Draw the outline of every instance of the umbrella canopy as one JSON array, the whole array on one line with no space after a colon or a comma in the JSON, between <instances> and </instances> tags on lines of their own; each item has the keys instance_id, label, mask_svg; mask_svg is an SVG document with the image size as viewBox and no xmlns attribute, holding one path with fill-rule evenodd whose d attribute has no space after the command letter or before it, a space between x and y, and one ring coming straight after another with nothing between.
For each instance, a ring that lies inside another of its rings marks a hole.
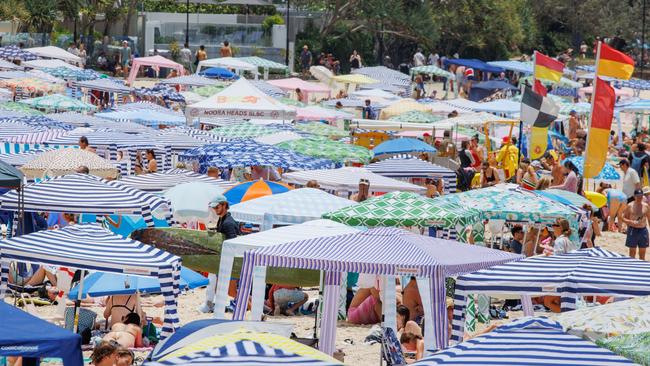
<instances>
[{"instance_id":1,"label":"umbrella canopy","mask_svg":"<svg viewBox=\"0 0 650 366\"><path fill-rule=\"evenodd\" d=\"M334 75L330 70L323 66L318 65L316 66L311 66L309 69L310 73L313 77L321 82L322 82L329 85Z\"/></svg>"},{"instance_id":2,"label":"umbrella canopy","mask_svg":"<svg viewBox=\"0 0 650 366\"><path fill-rule=\"evenodd\" d=\"M258 332L278 334L282 336L289 337L292 331L292 326L288 324L248 321L237 321L218 319L202 319L188 323L176 330L174 334L158 343L155 347L150 356L153 361L156 361L175 351L216 334L224 334L236 332L242 329Z\"/></svg>"},{"instance_id":3,"label":"umbrella canopy","mask_svg":"<svg viewBox=\"0 0 650 366\"><path fill-rule=\"evenodd\" d=\"M194 92L199 95L206 98L216 94L222 91L226 86L224 85L216 84L218 85L214 85L204 86L199 88L193 89Z\"/></svg>"},{"instance_id":4,"label":"umbrella canopy","mask_svg":"<svg viewBox=\"0 0 650 366\"><path fill-rule=\"evenodd\" d=\"M249 80L254 86L267 95L274 98L281 98L287 96L287 92L273 85L272 85L265 81L261 80Z\"/></svg>"},{"instance_id":5,"label":"umbrella canopy","mask_svg":"<svg viewBox=\"0 0 650 366\"><path fill-rule=\"evenodd\" d=\"M285 79L270 80L266 83L268 83L288 92L292 92L298 89L307 94L312 93L321 93L330 95L331 89L325 85L318 83L310 82L297 78L289 78Z\"/></svg>"},{"instance_id":6,"label":"umbrella canopy","mask_svg":"<svg viewBox=\"0 0 650 366\"><path fill-rule=\"evenodd\" d=\"M388 119L394 116L397 116L410 111L431 112L432 108L426 104L418 103L412 99L403 99L391 104L387 107L381 110L380 119Z\"/></svg>"},{"instance_id":7,"label":"umbrella canopy","mask_svg":"<svg viewBox=\"0 0 650 366\"><path fill-rule=\"evenodd\" d=\"M41 116L45 113L35 110L24 104L8 101L10 102L6 102L0 103L0 111L8 111L17 112L24 115L37 116Z\"/></svg>"},{"instance_id":8,"label":"umbrella canopy","mask_svg":"<svg viewBox=\"0 0 650 366\"><path fill-rule=\"evenodd\" d=\"M338 138L348 136L349 132L345 131L333 126L324 123L316 122L311 122L309 123L299 123L295 125L295 129L301 131L314 135L327 137L330 138Z\"/></svg>"},{"instance_id":9,"label":"umbrella canopy","mask_svg":"<svg viewBox=\"0 0 650 366\"><path fill-rule=\"evenodd\" d=\"M372 159L373 155L372 151L362 146L347 144L322 138L305 138L298 140L286 141L275 145L281 148L291 150L309 156L328 159L339 163L346 162L354 162L367 163Z\"/></svg>"},{"instance_id":10,"label":"umbrella canopy","mask_svg":"<svg viewBox=\"0 0 650 366\"><path fill-rule=\"evenodd\" d=\"M411 68L410 71L411 75L420 74L432 75L447 78L455 81L455 75L450 72L440 68L434 65L425 65L423 66L419 66Z\"/></svg>"},{"instance_id":11,"label":"umbrella canopy","mask_svg":"<svg viewBox=\"0 0 650 366\"><path fill-rule=\"evenodd\" d=\"M316 180L323 189L353 192L357 192L360 179L367 179L370 184L370 192L405 191L422 192L426 189L424 187L393 179L377 174L363 168L349 167L342 168L312 171L308 172L294 172L282 174L284 181L296 184L304 185L311 180Z\"/></svg>"},{"instance_id":12,"label":"umbrella canopy","mask_svg":"<svg viewBox=\"0 0 650 366\"><path fill-rule=\"evenodd\" d=\"M200 72L199 74L208 78L229 79L235 79L239 77L234 73L227 69L219 67L212 67Z\"/></svg>"},{"instance_id":13,"label":"umbrella canopy","mask_svg":"<svg viewBox=\"0 0 650 366\"><path fill-rule=\"evenodd\" d=\"M170 126L168 125L175 126L184 125L186 121L185 117L180 114L172 114L153 110L141 109L136 109L134 110L118 111L99 113L95 114L96 117L117 121L129 121L152 127L156 127L161 125Z\"/></svg>"},{"instance_id":14,"label":"umbrella canopy","mask_svg":"<svg viewBox=\"0 0 650 366\"><path fill-rule=\"evenodd\" d=\"M442 204L433 199L427 198L411 192L391 192L381 196L371 198L361 203L324 214L322 217L351 226L364 226L368 227L387 226L393 226L402 227L407 226L428 227L433 226L454 229L458 232L463 232L466 227L480 221L480 213L474 209Z\"/></svg>"},{"instance_id":15,"label":"umbrella canopy","mask_svg":"<svg viewBox=\"0 0 650 366\"><path fill-rule=\"evenodd\" d=\"M282 131L270 135L260 136L253 140L261 144L275 145L282 142L300 139L304 137L296 132L288 131Z\"/></svg>"},{"instance_id":16,"label":"umbrella canopy","mask_svg":"<svg viewBox=\"0 0 650 366\"><path fill-rule=\"evenodd\" d=\"M24 178L23 173L11 165L5 162L0 160L0 188L16 188L21 186Z\"/></svg>"},{"instance_id":17,"label":"umbrella canopy","mask_svg":"<svg viewBox=\"0 0 650 366\"><path fill-rule=\"evenodd\" d=\"M576 224L576 216L574 211L564 205L536 196L522 190L514 185L500 184L492 187L477 189L450 195L443 196L435 199L454 205L459 205L463 207L473 207L482 212L483 218L527 222L553 222L558 218L565 218Z\"/></svg>"},{"instance_id":18,"label":"umbrella canopy","mask_svg":"<svg viewBox=\"0 0 650 366\"><path fill-rule=\"evenodd\" d=\"M40 47L29 48L25 50L39 56L45 58L62 60L68 62L79 63L81 62L81 58L61 48L53 46L46 46Z\"/></svg>"},{"instance_id":19,"label":"umbrella canopy","mask_svg":"<svg viewBox=\"0 0 650 366\"><path fill-rule=\"evenodd\" d=\"M10 46L0 47L0 59L4 59L6 60L13 61L17 60L24 61L36 60L38 57L37 55L31 52L22 49L15 45L8 45Z\"/></svg>"},{"instance_id":20,"label":"umbrella canopy","mask_svg":"<svg viewBox=\"0 0 650 366\"><path fill-rule=\"evenodd\" d=\"M475 113L469 112L471 113L464 113L458 117L454 117L441 120L435 123L435 128L446 129L456 128L458 126L471 126L475 127L482 126L487 122L508 121L512 121L512 119L500 117L486 112Z\"/></svg>"},{"instance_id":21,"label":"umbrella canopy","mask_svg":"<svg viewBox=\"0 0 650 366\"><path fill-rule=\"evenodd\" d=\"M511 115L512 114L519 113L521 109L521 103L505 99L499 99L492 101L483 103L479 103L478 107L473 110L477 111L481 111L491 113L495 113Z\"/></svg>"},{"instance_id":22,"label":"umbrella canopy","mask_svg":"<svg viewBox=\"0 0 650 366\"><path fill-rule=\"evenodd\" d=\"M162 84L182 85L202 87L203 86L216 85L221 83L215 80L210 79L197 75L182 75L184 76L179 76L171 78L166 79L160 82Z\"/></svg>"},{"instance_id":23,"label":"umbrella canopy","mask_svg":"<svg viewBox=\"0 0 650 366\"><path fill-rule=\"evenodd\" d=\"M134 90L130 87L124 84L111 79L105 78L101 79L90 80L73 82L73 86L74 85L78 87L85 88L93 90L103 91L111 93L116 93L127 94Z\"/></svg>"},{"instance_id":24,"label":"umbrella canopy","mask_svg":"<svg viewBox=\"0 0 650 366\"><path fill-rule=\"evenodd\" d=\"M537 318L523 318L509 324L503 325L488 333L466 341L455 346L438 352L415 363L415 365L435 365L446 364L467 365L471 364L492 365L563 365L569 366L588 365L600 366L611 365L632 365L632 361L577 337L564 332L561 325L556 322L542 317Z\"/></svg>"},{"instance_id":25,"label":"umbrella canopy","mask_svg":"<svg viewBox=\"0 0 650 366\"><path fill-rule=\"evenodd\" d=\"M221 58L216 58L204 60L200 61L197 66L197 71L199 71L206 67L221 67L229 69L233 69L239 71L246 71L257 72L257 66L251 64L244 61L239 58L229 57L219 57Z\"/></svg>"},{"instance_id":26,"label":"umbrella canopy","mask_svg":"<svg viewBox=\"0 0 650 366\"><path fill-rule=\"evenodd\" d=\"M355 204L355 202L350 200L333 195L319 189L307 188L301 188L277 194L265 196L250 200L231 206L229 211L237 221L258 224L266 224L263 229L271 229L274 224L298 224L307 221L319 219L325 213L343 208Z\"/></svg>"},{"instance_id":27,"label":"umbrella canopy","mask_svg":"<svg viewBox=\"0 0 650 366\"><path fill-rule=\"evenodd\" d=\"M268 181L260 179L256 181L250 181L241 183L227 190L224 194L230 204L232 205L262 197L287 192L292 188L282 183Z\"/></svg>"},{"instance_id":28,"label":"umbrella canopy","mask_svg":"<svg viewBox=\"0 0 650 366\"><path fill-rule=\"evenodd\" d=\"M101 157L94 153L84 150L73 148L65 148L44 152L37 156L31 161L21 167L21 171L29 178L42 178L46 176L50 177L73 173L81 166L85 166L89 168L91 175L107 178L117 178L118 170L111 162Z\"/></svg>"},{"instance_id":29,"label":"umbrella canopy","mask_svg":"<svg viewBox=\"0 0 650 366\"><path fill-rule=\"evenodd\" d=\"M374 79L379 80L379 84L383 84L388 86L407 87L411 85L411 80L409 75L404 74L399 71L383 66L374 66L370 67L366 66L352 71L352 74L359 74L367 76Z\"/></svg>"},{"instance_id":30,"label":"umbrella canopy","mask_svg":"<svg viewBox=\"0 0 650 366\"><path fill-rule=\"evenodd\" d=\"M375 98L381 100L391 100L400 99L400 97L390 92L379 89L363 89L361 90L355 91L349 94L353 97L360 98L358 99L371 98L369 99Z\"/></svg>"},{"instance_id":31,"label":"umbrella canopy","mask_svg":"<svg viewBox=\"0 0 650 366\"><path fill-rule=\"evenodd\" d=\"M254 124L249 122L245 122L243 123L235 124L223 127L213 129L211 131L214 135L226 138L251 138L273 134L279 132L279 130L272 127L267 126L258 124Z\"/></svg>"},{"instance_id":32,"label":"umbrella canopy","mask_svg":"<svg viewBox=\"0 0 650 366\"><path fill-rule=\"evenodd\" d=\"M575 310L554 315L553 319L559 322L568 333L595 341L602 338L628 334L637 334L646 332L650 332L650 314L646 311L650 303L650 298L646 296L606 304L598 306L591 306Z\"/></svg>"},{"instance_id":33,"label":"umbrella canopy","mask_svg":"<svg viewBox=\"0 0 650 366\"><path fill-rule=\"evenodd\" d=\"M262 92L251 83L245 79L241 78L220 92L212 96L201 102L186 106L185 114L191 117L239 117L249 119L269 119L278 120L293 119L296 110L291 107L284 105L275 99Z\"/></svg>"},{"instance_id":34,"label":"umbrella canopy","mask_svg":"<svg viewBox=\"0 0 650 366\"><path fill-rule=\"evenodd\" d=\"M435 153L437 150L432 146L420 140L412 138L399 138L396 139L385 141L373 148L373 152L375 156L387 154L398 154L420 152Z\"/></svg>"},{"instance_id":35,"label":"umbrella canopy","mask_svg":"<svg viewBox=\"0 0 650 366\"><path fill-rule=\"evenodd\" d=\"M81 100L58 94L54 94L46 96L22 100L18 102L26 104L34 108L43 109L50 111L92 111L96 110L96 106L81 101Z\"/></svg>"},{"instance_id":36,"label":"umbrella canopy","mask_svg":"<svg viewBox=\"0 0 650 366\"><path fill-rule=\"evenodd\" d=\"M248 57L238 57L237 59L252 65L254 65L263 70L278 71L288 73L288 67L284 64L276 62L263 58L255 56L250 56Z\"/></svg>"},{"instance_id":37,"label":"umbrella canopy","mask_svg":"<svg viewBox=\"0 0 650 366\"><path fill-rule=\"evenodd\" d=\"M145 97L153 97L174 102L185 103L185 98L170 85L164 84L157 84L152 87L148 88L144 88L134 89L134 93L138 96Z\"/></svg>"},{"instance_id":38,"label":"umbrella canopy","mask_svg":"<svg viewBox=\"0 0 650 366\"><path fill-rule=\"evenodd\" d=\"M433 177L437 177L442 178L445 182L445 193L456 193L457 176L453 170L412 157L408 158L400 157L395 157L373 163L366 166L369 171L388 177L396 177L411 178L418 177L422 178Z\"/></svg>"},{"instance_id":39,"label":"umbrella canopy","mask_svg":"<svg viewBox=\"0 0 650 366\"><path fill-rule=\"evenodd\" d=\"M184 183L197 182L201 182L218 186L224 191L235 184L223 180L210 177L209 176L182 169L173 169L164 171L133 176L124 177L119 181L124 185L145 191L154 192L161 192L172 188Z\"/></svg>"},{"instance_id":40,"label":"umbrella canopy","mask_svg":"<svg viewBox=\"0 0 650 366\"><path fill-rule=\"evenodd\" d=\"M536 191L534 192L541 195L558 202L565 204L570 205L581 208L587 205L591 207L595 210L597 208L593 203L583 196L579 195L575 193L564 190L556 189L546 189L548 190Z\"/></svg>"},{"instance_id":41,"label":"umbrella canopy","mask_svg":"<svg viewBox=\"0 0 650 366\"><path fill-rule=\"evenodd\" d=\"M190 182L176 185L163 193L163 196L170 201L175 220L180 221L196 219L206 219L209 215L209 209L208 205L211 200L224 192L223 188L213 184L201 182Z\"/></svg>"},{"instance_id":42,"label":"umbrella canopy","mask_svg":"<svg viewBox=\"0 0 650 366\"><path fill-rule=\"evenodd\" d=\"M379 83L379 80L374 79L370 77L360 74L350 74L346 75L336 75L331 79L337 82L347 84L355 84L359 85L364 84L372 84Z\"/></svg>"},{"instance_id":43,"label":"umbrella canopy","mask_svg":"<svg viewBox=\"0 0 650 366\"><path fill-rule=\"evenodd\" d=\"M239 167L262 166L270 166L293 170L304 170L319 169L327 167L332 167L334 163L330 160L324 159L318 159L303 155L284 149L270 145L260 144L252 140L234 140L227 143L221 143L205 145L194 149L188 150L179 155L181 160L184 161L197 164L200 172L205 173L208 167L212 166L219 167Z\"/></svg>"},{"instance_id":44,"label":"umbrella canopy","mask_svg":"<svg viewBox=\"0 0 650 366\"><path fill-rule=\"evenodd\" d=\"M67 67L58 67L54 68L41 68L42 71L55 77L67 80L82 81L99 79L105 76L93 70L89 69L74 69Z\"/></svg>"},{"instance_id":45,"label":"umbrella canopy","mask_svg":"<svg viewBox=\"0 0 650 366\"><path fill-rule=\"evenodd\" d=\"M396 121L411 123L433 123L439 121L443 119L443 117L436 115L431 114L433 113L418 111L410 111L394 116L390 117L389 120Z\"/></svg>"},{"instance_id":46,"label":"umbrella canopy","mask_svg":"<svg viewBox=\"0 0 650 366\"><path fill-rule=\"evenodd\" d=\"M609 163L605 163L604 167L598 175L594 179L598 180L609 181L617 181L621 178L619 174L613 166ZM580 156L574 156L566 159L572 162L576 167L579 171L580 174L583 174L584 161L584 157Z\"/></svg>"},{"instance_id":47,"label":"umbrella canopy","mask_svg":"<svg viewBox=\"0 0 650 366\"><path fill-rule=\"evenodd\" d=\"M175 351L163 357L156 363L144 363L149 366L176 365L199 365L203 364L248 365L257 364L272 365L276 364L281 365L293 364L304 365L341 365L338 361L310 347L284 337L269 333L258 333L241 329L235 332L217 335L205 338Z\"/></svg>"},{"instance_id":48,"label":"umbrella canopy","mask_svg":"<svg viewBox=\"0 0 650 366\"><path fill-rule=\"evenodd\" d=\"M95 272L86 277L85 276L81 298L106 296L135 294L137 292L151 294L157 294L161 293L159 278L149 277L142 277L124 274L101 272ZM179 286L180 290L197 288L208 285L208 279L200 274L185 267L181 267L180 274ZM68 295L69 299L78 299L79 286L77 285L71 289Z\"/></svg>"},{"instance_id":49,"label":"umbrella canopy","mask_svg":"<svg viewBox=\"0 0 650 366\"><path fill-rule=\"evenodd\" d=\"M81 349L81 336L47 321L41 319L7 303L3 299L0 303L0 316L3 320L3 332L0 332L0 356L21 356L27 359L38 359L46 357L63 358L63 366L83 366L83 355Z\"/></svg>"}]
</instances>

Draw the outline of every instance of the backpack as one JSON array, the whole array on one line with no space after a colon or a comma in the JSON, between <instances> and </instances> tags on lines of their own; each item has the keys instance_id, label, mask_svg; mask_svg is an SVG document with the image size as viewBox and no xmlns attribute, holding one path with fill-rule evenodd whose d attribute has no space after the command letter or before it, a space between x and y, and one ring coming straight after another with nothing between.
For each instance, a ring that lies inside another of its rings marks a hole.
<instances>
[{"instance_id":1,"label":"backpack","mask_svg":"<svg viewBox=\"0 0 650 366\"><path fill-rule=\"evenodd\" d=\"M642 167L645 156L639 157L637 157L633 152L631 155L632 159L631 164L631 167L640 175L638 176L642 176ZM646 155L645 152L644 155Z\"/></svg>"}]
</instances>

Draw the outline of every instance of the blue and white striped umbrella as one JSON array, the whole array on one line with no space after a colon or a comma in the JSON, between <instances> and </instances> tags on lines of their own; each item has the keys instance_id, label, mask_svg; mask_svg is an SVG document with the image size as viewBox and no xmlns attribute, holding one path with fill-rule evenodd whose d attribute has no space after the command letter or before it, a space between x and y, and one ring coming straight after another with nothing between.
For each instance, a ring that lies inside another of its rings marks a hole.
<instances>
[{"instance_id":1,"label":"blue and white striped umbrella","mask_svg":"<svg viewBox=\"0 0 650 366\"><path fill-rule=\"evenodd\" d=\"M111 215L115 214L142 215L149 226L153 226L153 212L159 209L164 211L163 216L171 217L170 209L167 201L160 197L122 184L118 181L108 181L95 176L83 174L70 174L44 180L40 182L26 185L23 189L24 207L25 211L36 212L46 211L55 212L63 212L79 214ZM10 191L0 196L0 205L2 209L15 211L19 209L18 195L17 191Z\"/></svg>"},{"instance_id":2,"label":"blue and white striped umbrella","mask_svg":"<svg viewBox=\"0 0 650 366\"><path fill-rule=\"evenodd\" d=\"M12 117L4 118L0 115L0 123L4 123L8 122L15 123L22 123L33 127L39 130L46 129L62 129L68 131L74 129L75 127L67 123L62 122L49 118L45 116L39 116L33 115L35 116ZM22 133L26 133L30 131L26 131Z\"/></svg>"},{"instance_id":3,"label":"blue and white striped umbrella","mask_svg":"<svg viewBox=\"0 0 650 366\"><path fill-rule=\"evenodd\" d=\"M598 180L617 181L621 178L620 175L612 165L608 163L605 163L604 167L598 175L594 179ZM576 167L581 175L583 174L584 162L584 157L580 156L575 156L565 159L563 162L567 160L572 162Z\"/></svg>"},{"instance_id":4,"label":"blue and white striped umbrella","mask_svg":"<svg viewBox=\"0 0 650 366\"><path fill-rule=\"evenodd\" d=\"M98 113L94 116L101 118L117 121L129 121L142 124L149 127L157 127L161 125L170 126L175 126L184 125L186 121L185 117L181 115L176 115L164 112L161 112L153 110L139 109L141 110L116 111L110 112Z\"/></svg>"},{"instance_id":5,"label":"blue and white striped umbrella","mask_svg":"<svg viewBox=\"0 0 650 366\"><path fill-rule=\"evenodd\" d=\"M417 177L421 178L434 177L442 178L445 183L445 193L456 193L457 177L455 172L447 168L413 157L395 157L370 164L365 167L369 171L386 177L403 178L412 178Z\"/></svg>"},{"instance_id":6,"label":"blue and white striped umbrella","mask_svg":"<svg viewBox=\"0 0 650 366\"><path fill-rule=\"evenodd\" d=\"M126 239L107 230L96 224L78 224L55 230L40 231L0 241L2 283L0 287L0 301L6 291L9 271L8 261L20 261L98 271L139 275L158 278L165 302L164 323L162 331L162 339L170 335L179 323L176 305L180 267L180 258L167 252L131 239Z\"/></svg>"},{"instance_id":7,"label":"blue and white striped umbrella","mask_svg":"<svg viewBox=\"0 0 650 366\"><path fill-rule=\"evenodd\" d=\"M249 80L256 88L260 90L264 93L274 98L281 98L287 96L287 92L281 89L262 80Z\"/></svg>"},{"instance_id":8,"label":"blue and white striped umbrella","mask_svg":"<svg viewBox=\"0 0 650 366\"><path fill-rule=\"evenodd\" d=\"M103 77L103 75L91 69L74 69L67 67L58 67L54 68L43 68L40 70L55 77L71 81L71 80L78 81L94 80Z\"/></svg>"},{"instance_id":9,"label":"blue and white striped umbrella","mask_svg":"<svg viewBox=\"0 0 650 366\"><path fill-rule=\"evenodd\" d=\"M400 86L405 88L411 86L411 79L409 75L400 72L396 70L391 69L384 66L374 66L372 67L363 67L352 71L353 74L359 74L367 76L373 79L379 80L381 83L391 85Z\"/></svg>"},{"instance_id":10,"label":"blue and white striped umbrella","mask_svg":"<svg viewBox=\"0 0 650 366\"><path fill-rule=\"evenodd\" d=\"M131 92L132 88L124 84L121 80L106 78L97 78L93 79L80 79L79 81L73 82L73 86L112 93L118 93L127 94Z\"/></svg>"},{"instance_id":11,"label":"blue and white striped umbrella","mask_svg":"<svg viewBox=\"0 0 650 366\"><path fill-rule=\"evenodd\" d=\"M301 356L297 354L250 340L239 340L227 345L209 350L192 353L187 355L156 362L147 362L143 366L163 366L218 365L241 366L268 365L312 365L316 366L341 365L338 363L325 361L316 359L306 356Z\"/></svg>"},{"instance_id":12,"label":"blue and white striped umbrella","mask_svg":"<svg viewBox=\"0 0 650 366\"><path fill-rule=\"evenodd\" d=\"M166 85L162 84L158 84L150 88L145 88L135 89L134 92L137 95L143 97L159 97L164 100L168 100L174 102L185 103L185 99L182 94L178 93L173 87Z\"/></svg>"},{"instance_id":13,"label":"blue and white striped umbrella","mask_svg":"<svg viewBox=\"0 0 650 366\"><path fill-rule=\"evenodd\" d=\"M37 60L38 56L28 51L26 51L14 45L8 45L10 46L0 47L0 58L5 59L11 61L17 60L26 61Z\"/></svg>"},{"instance_id":14,"label":"blue and white striped umbrella","mask_svg":"<svg viewBox=\"0 0 650 366\"><path fill-rule=\"evenodd\" d=\"M630 88L637 90L650 90L650 83L648 80L636 79L632 79L628 80L616 80L613 85L617 88L627 87Z\"/></svg>"},{"instance_id":15,"label":"blue and white striped umbrella","mask_svg":"<svg viewBox=\"0 0 650 366\"><path fill-rule=\"evenodd\" d=\"M497 328L486 334L473 338L418 361L414 365L534 365L555 365L572 366L585 365L594 366L633 365L633 362L606 349L601 348L590 342L564 332L561 324L543 317L536 318L523 318Z\"/></svg>"},{"instance_id":16,"label":"blue and white striped umbrella","mask_svg":"<svg viewBox=\"0 0 650 366\"><path fill-rule=\"evenodd\" d=\"M173 169L165 171L125 177L119 181L124 185L149 192L161 192L180 184L196 181L206 183L213 184L225 190L237 184L236 183L214 178L201 174L181 169ZM1 160L2 155L0 155Z\"/></svg>"},{"instance_id":17,"label":"blue and white striped umbrella","mask_svg":"<svg viewBox=\"0 0 650 366\"><path fill-rule=\"evenodd\" d=\"M226 167L270 166L293 170L310 170L333 167L334 163L330 160L313 158L296 153L270 145L259 144L253 140L240 139L242 140L235 140L224 143L210 144L186 151L179 156L181 161L197 162L199 166L199 171L203 173L211 166L227 168Z\"/></svg>"},{"instance_id":18,"label":"blue and white striped umbrella","mask_svg":"<svg viewBox=\"0 0 650 366\"><path fill-rule=\"evenodd\" d=\"M215 85L223 83L217 80L211 79L195 74L185 75L166 79L160 82L160 84L177 85L184 85L200 87L200 86Z\"/></svg>"},{"instance_id":19,"label":"blue and white striped umbrella","mask_svg":"<svg viewBox=\"0 0 650 366\"><path fill-rule=\"evenodd\" d=\"M520 261L508 263L460 276L457 280L456 285L452 339L459 342L463 338L466 301L469 294L496 294L534 295L541 294L561 297L561 305L562 311L572 310L576 308L576 298L583 296L603 296L626 297L650 295L650 289L646 280L650 275L650 263L618 254L599 248L591 248L560 255L530 257Z\"/></svg>"}]
</instances>

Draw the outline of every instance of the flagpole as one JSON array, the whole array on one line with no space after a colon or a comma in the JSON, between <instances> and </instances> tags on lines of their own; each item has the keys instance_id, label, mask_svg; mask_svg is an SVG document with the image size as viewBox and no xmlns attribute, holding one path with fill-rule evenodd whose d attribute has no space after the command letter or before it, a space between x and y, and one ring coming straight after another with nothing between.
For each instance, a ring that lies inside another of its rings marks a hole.
<instances>
[{"instance_id":1,"label":"flagpole","mask_svg":"<svg viewBox=\"0 0 650 366\"><path fill-rule=\"evenodd\" d=\"M532 134L533 130L531 126L528 132L528 147L529 151L528 152L528 156L532 159L533 146L532 143ZM536 72L535 74L536 62L536 56L537 52L536 49L533 53L532 59L533 63L533 84L531 87L533 91L535 90ZM522 91L522 97L523 95L523 89ZM521 151L520 149L520 153L521 155ZM521 129L521 124L520 127ZM520 133L521 135L521 130Z\"/></svg>"},{"instance_id":2,"label":"flagpole","mask_svg":"<svg viewBox=\"0 0 650 366\"><path fill-rule=\"evenodd\" d=\"M591 106L591 110L589 120L589 130L587 134L586 147L584 154L583 165L583 175L586 169L587 161L589 155L589 142L592 130L592 125L593 117L595 106L595 101L596 97L599 66L599 62L600 58L602 41L599 41L597 47L596 62L595 66L594 83L592 89Z\"/></svg>"}]
</instances>

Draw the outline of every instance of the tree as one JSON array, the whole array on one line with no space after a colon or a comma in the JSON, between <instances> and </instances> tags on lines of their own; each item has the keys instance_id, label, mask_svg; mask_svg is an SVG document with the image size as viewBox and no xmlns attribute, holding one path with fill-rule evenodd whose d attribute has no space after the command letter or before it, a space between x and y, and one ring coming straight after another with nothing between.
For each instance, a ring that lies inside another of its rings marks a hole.
<instances>
[{"instance_id":1,"label":"tree","mask_svg":"<svg viewBox=\"0 0 650 366\"><path fill-rule=\"evenodd\" d=\"M18 26L20 26L26 22L29 17L29 12L25 6L24 1L20 0L4 0L0 2L0 20L9 20Z\"/></svg>"},{"instance_id":2,"label":"tree","mask_svg":"<svg viewBox=\"0 0 650 366\"><path fill-rule=\"evenodd\" d=\"M45 46L47 33L51 32L53 25L57 18L56 6L57 6L56 0L25 0L24 3L25 7L29 13L29 17L23 23L27 30L37 32L42 34L42 45Z\"/></svg>"}]
</instances>

